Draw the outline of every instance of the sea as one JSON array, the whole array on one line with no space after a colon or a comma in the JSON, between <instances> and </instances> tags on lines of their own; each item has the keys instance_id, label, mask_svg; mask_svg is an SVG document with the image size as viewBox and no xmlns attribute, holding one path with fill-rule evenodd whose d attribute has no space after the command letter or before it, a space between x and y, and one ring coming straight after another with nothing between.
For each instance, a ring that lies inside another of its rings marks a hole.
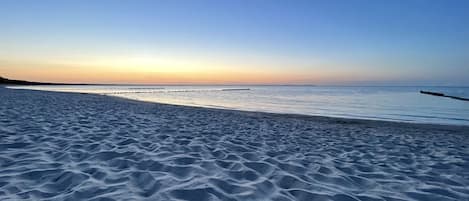
<instances>
[{"instance_id":1,"label":"sea","mask_svg":"<svg viewBox=\"0 0 469 201\"><path fill-rule=\"evenodd\" d=\"M448 95L469 98L469 87L401 86L307 86L290 85L286 86L246 85L154 85L45 85L43 86L16 86L12 88L68 92L90 93L114 96L143 101L181 105L263 112L296 114L363 119L421 123L460 125L469 125L469 102L446 97L434 96L420 93L420 90L438 92Z\"/></svg>"}]
</instances>

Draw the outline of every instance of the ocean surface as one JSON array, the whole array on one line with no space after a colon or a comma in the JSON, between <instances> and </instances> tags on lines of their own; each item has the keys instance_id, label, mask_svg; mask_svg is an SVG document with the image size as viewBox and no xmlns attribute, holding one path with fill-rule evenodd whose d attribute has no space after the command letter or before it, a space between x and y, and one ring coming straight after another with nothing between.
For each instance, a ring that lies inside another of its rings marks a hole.
<instances>
[{"instance_id":1,"label":"ocean surface","mask_svg":"<svg viewBox=\"0 0 469 201\"><path fill-rule=\"evenodd\" d=\"M132 85L83 85L81 86L32 86L10 87L17 88L54 91L92 93L121 97L138 100L171 104L254 111L278 113L287 113L363 119L369 119L408 122L462 125L469 125L469 102L443 97L432 96L418 93L422 90L441 92L450 95L469 98L469 87L391 87L373 86L369 87L357 86L350 87L302 86L191 86L180 86L146 85L142 86Z\"/></svg>"}]
</instances>

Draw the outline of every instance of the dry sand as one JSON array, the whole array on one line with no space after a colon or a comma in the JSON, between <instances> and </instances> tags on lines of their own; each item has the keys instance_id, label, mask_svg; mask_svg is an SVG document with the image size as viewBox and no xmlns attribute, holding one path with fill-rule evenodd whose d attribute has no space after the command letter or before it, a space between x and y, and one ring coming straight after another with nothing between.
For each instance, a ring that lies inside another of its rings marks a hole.
<instances>
[{"instance_id":1,"label":"dry sand","mask_svg":"<svg viewBox=\"0 0 469 201\"><path fill-rule=\"evenodd\" d=\"M0 87L0 200L278 200L364 200L469 200L469 127L411 124L374 121L247 112L147 103L97 95L8 89Z\"/></svg>"}]
</instances>

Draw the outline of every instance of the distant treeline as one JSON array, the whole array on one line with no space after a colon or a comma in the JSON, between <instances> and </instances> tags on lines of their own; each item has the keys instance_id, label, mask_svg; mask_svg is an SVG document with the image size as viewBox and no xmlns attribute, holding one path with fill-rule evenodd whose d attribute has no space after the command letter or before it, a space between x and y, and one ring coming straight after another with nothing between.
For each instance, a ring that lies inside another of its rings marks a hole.
<instances>
[{"instance_id":1,"label":"distant treeline","mask_svg":"<svg viewBox=\"0 0 469 201\"><path fill-rule=\"evenodd\" d=\"M38 82L34 82L19 80L14 80L5 78L0 76L0 85L85 85L83 84L74 84L60 83L56 83Z\"/></svg>"},{"instance_id":2,"label":"distant treeline","mask_svg":"<svg viewBox=\"0 0 469 201\"><path fill-rule=\"evenodd\" d=\"M4 84L19 85L35 85L52 84L50 83L33 82L18 80L13 80L2 77L0 77L0 84Z\"/></svg>"}]
</instances>

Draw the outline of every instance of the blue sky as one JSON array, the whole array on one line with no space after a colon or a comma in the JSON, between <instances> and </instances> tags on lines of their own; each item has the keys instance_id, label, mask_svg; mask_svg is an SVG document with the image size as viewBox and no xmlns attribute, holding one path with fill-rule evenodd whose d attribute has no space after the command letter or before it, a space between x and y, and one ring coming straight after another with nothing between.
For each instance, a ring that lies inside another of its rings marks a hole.
<instances>
[{"instance_id":1,"label":"blue sky","mask_svg":"<svg viewBox=\"0 0 469 201\"><path fill-rule=\"evenodd\" d=\"M132 83L158 83L159 78L174 83L224 83L360 83L469 85L469 1L429 1L425 0L389 1L270 1L264 0L242 1L158 1L72 0L68 1L0 0L0 45L0 74L25 79L79 82ZM210 78L231 75L235 77L227 80ZM95 70L104 76L90 77ZM124 79L114 79L124 74L128 76ZM39 73L47 70L47 76ZM77 73L66 74L70 70ZM111 73L114 77L105 77Z\"/></svg>"}]
</instances>

